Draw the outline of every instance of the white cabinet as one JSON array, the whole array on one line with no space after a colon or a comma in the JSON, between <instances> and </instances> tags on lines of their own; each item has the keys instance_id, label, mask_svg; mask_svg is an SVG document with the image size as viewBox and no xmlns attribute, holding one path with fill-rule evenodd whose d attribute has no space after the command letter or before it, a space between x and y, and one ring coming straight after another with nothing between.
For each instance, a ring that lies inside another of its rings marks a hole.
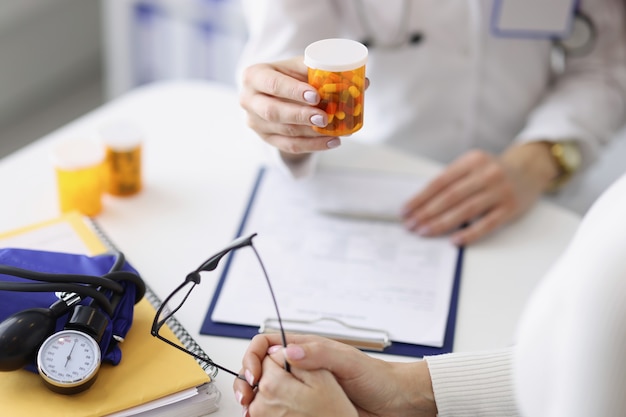
<instances>
[{"instance_id":1,"label":"white cabinet","mask_svg":"<svg viewBox=\"0 0 626 417\"><path fill-rule=\"evenodd\" d=\"M112 98L134 87L159 80L181 78L197 78L213 80L235 85L235 66L246 39L246 28L241 12L240 0L103 0L103 7L107 96Z\"/></svg>"}]
</instances>

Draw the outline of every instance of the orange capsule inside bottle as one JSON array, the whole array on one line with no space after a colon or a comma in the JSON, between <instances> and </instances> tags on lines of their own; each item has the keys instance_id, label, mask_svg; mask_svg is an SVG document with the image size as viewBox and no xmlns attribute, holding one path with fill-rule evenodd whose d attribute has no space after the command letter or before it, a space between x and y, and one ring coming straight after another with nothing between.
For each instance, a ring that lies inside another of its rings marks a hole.
<instances>
[{"instance_id":1,"label":"orange capsule inside bottle","mask_svg":"<svg viewBox=\"0 0 626 417\"><path fill-rule=\"evenodd\" d=\"M109 123L100 129L100 136L105 145L106 151L106 190L109 194L117 196L130 196L138 193L142 188L142 135L137 126L128 121L118 121Z\"/></svg>"},{"instance_id":2,"label":"orange capsule inside bottle","mask_svg":"<svg viewBox=\"0 0 626 417\"><path fill-rule=\"evenodd\" d=\"M349 39L325 39L311 44L306 48L304 62L308 68L308 81L318 92L320 96L320 102L318 107L328 113L328 124L324 127L312 127L316 131L325 135L338 136L349 135L359 130L363 125L363 118L365 79L365 67L368 55L368 50L363 44Z\"/></svg>"}]
</instances>

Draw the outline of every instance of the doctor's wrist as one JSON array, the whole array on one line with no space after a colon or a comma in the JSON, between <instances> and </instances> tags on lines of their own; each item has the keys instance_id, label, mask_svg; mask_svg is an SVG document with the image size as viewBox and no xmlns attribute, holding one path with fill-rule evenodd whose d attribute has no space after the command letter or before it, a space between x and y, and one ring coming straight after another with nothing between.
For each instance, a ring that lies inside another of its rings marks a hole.
<instances>
[{"instance_id":1,"label":"doctor's wrist","mask_svg":"<svg viewBox=\"0 0 626 417\"><path fill-rule=\"evenodd\" d=\"M561 174L560 168L552 156L551 143L543 141L539 141L513 145L502 154L500 158L502 162L507 168L515 171L534 184L537 188L543 192L547 192L552 190L554 182Z\"/></svg>"},{"instance_id":2,"label":"doctor's wrist","mask_svg":"<svg viewBox=\"0 0 626 417\"><path fill-rule=\"evenodd\" d=\"M280 152L280 156L283 161L288 164L296 165L302 163L307 160L311 157L311 153L300 153L298 154L285 152L281 150Z\"/></svg>"}]
</instances>

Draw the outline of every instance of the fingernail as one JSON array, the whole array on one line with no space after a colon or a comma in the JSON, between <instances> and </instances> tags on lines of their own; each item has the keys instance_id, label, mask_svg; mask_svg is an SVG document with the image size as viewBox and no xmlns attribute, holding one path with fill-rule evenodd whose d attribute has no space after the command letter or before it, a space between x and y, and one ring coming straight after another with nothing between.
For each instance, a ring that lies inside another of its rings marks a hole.
<instances>
[{"instance_id":1,"label":"fingernail","mask_svg":"<svg viewBox=\"0 0 626 417\"><path fill-rule=\"evenodd\" d=\"M330 149L339 147L341 144L341 140L338 138L334 138L327 142L327 147Z\"/></svg>"},{"instance_id":2,"label":"fingernail","mask_svg":"<svg viewBox=\"0 0 626 417\"><path fill-rule=\"evenodd\" d=\"M244 373L246 380L250 386L254 386L254 377L252 373L248 370L246 369Z\"/></svg>"},{"instance_id":3,"label":"fingernail","mask_svg":"<svg viewBox=\"0 0 626 417\"><path fill-rule=\"evenodd\" d=\"M318 114L314 114L316 115L311 116L310 120L313 125L320 127L325 127L327 123L325 121L323 116Z\"/></svg>"},{"instance_id":4,"label":"fingernail","mask_svg":"<svg viewBox=\"0 0 626 417\"><path fill-rule=\"evenodd\" d=\"M248 415L248 408L246 407L243 408L243 414L242 412L243 417L247 417Z\"/></svg>"},{"instance_id":5,"label":"fingernail","mask_svg":"<svg viewBox=\"0 0 626 417\"><path fill-rule=\"evenodd\" d=\"M404 223L406 228L410 230L414 230L418 225L418 223L417 219L413 218L409 218Z\"/></svg>"},{"instance_id":6,"label":"fingernail","mask_svg":"<svg viewBox=\"0 0 626 417\"><path fill-rule=\"evenodd\" d=\"M285 350L285 355L287 359L298 360L302 360L305 356L305 352L303 348L297 345L289 345Z\"/></svg>"},{"instance_id":7,"label":"fingernail","mask_svg":"<svg viewBox=\"0 0 626 417\"><path fill-rule=\"evenodd\" d=\"M242 403L243 395L240 391L236 391L236 394L235 392L237 402L241 405Z\"/></svg>"},{"instance_id":8,"label":"fingernail","mask_svg":"<svg viewBox=\"0 0 626 417\"><path fill-rule=\"evenodd\" d=\"M456 246L462 246L464 243L464 239L460 236L453 236L451 239L452 243Z\"/></svg>"},{"instance_id":9,"label":"fingernail","mask_svg":"<svg viewBox=\"0 0 626 417\"><path fill-rule=\"evenodd\" d=\"M430 233L430 228L427 226L423 226L418 229L417 232L420 236L428 236Z\"/></svg>"},{"instance_id":10,"label":"fingernail","mask_svg":"<svg viewBox=\"0 0 626 417\"><path fill-rule=\"evenodd\" d=\"M303 97L305 101L311 104L317 104L319 100L319 97L317 92L309 90L308 90L304 92Z\"/></svg>"},{"instance_id":11,"label":"fingernail","mask_svg":"<svg viewBox=\"0 0 626 417\"><path fill-rule=\"evenodd\" d=\"M267 352L271 355L272 354L276 352L282 348L282 345L274 345L270 347L269 347Z\"/></svg>"}]
</instances>

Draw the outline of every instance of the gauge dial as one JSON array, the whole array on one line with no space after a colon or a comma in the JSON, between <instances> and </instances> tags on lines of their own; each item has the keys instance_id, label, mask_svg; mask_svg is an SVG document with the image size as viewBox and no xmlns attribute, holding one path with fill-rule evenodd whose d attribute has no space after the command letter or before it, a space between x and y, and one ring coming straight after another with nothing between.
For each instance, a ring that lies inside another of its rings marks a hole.
<instances>
[{"instance_id":1,"label":"gauge dial","mask_svg":"<svg viewBox=\"0 0 626 417\"><path fill-rule=\"evenodd\" d=\"M55 333L45 340L38 352L37 363L39 372L47 386L54 391L65 394L71 394L83 391L91 386L95 381L101 362L101 353L98 343L89 335L80 331L67 329Z\"/></svg>"}]
</instances>

